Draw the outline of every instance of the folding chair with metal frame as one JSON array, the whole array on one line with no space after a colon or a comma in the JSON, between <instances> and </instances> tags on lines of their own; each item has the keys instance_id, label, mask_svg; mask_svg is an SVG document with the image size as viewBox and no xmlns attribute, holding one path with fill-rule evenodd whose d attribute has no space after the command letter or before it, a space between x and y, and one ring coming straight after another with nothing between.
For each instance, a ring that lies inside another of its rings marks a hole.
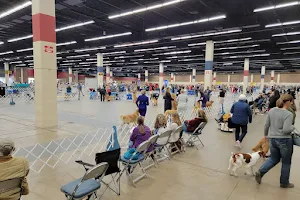
<instances>
[{"instance_id":1,"label":"folding chair with metal frame","mask_svg":"<svg viewBox=\"0 0 300 200\"><path fill-rule=\"evenodd\" d=\"M106 188L100 197L101 198L104 194L107 189L109 189L118 195L120 195L120 180L116 178L120 177L120 168L119 164L120 154L121 149L120 148L118 149L112 150L100 153L97 153L95 159L96 164L103 163L101 162L106 162L110 165L109 166L105 174L105 176L106 176L110 175L112 179L110 182L105 182L102 178L101 183L103 184L107 187ZM93 165L80 160L75 162L82 165L85 169L87 172L90 168L91 167L95 166ZM113 182L115 189L110 186L110 184Z\"/></svg>"},{"instance_id":2,"label":"folding chair with metal frame","mask_svg":"<svg viewBox=\"0 0 300 200\"><path fill-rule=\"evenodd\" d=\"M162 140L166 142L163 144L156 144L155 147L157 154L156 153L155 160L156 158L156 163L160 162L166 159L169 159L170 161L171 153L167 147L167 146L169 143L169 139L172 133L172 130L168 130L159 135L159 137L157 141L161 140L159 139L164 139ZM167 154L163 154L163 156L158 159L156 157L162 154L160 154L157 152L162 152L160 151L164 150L168 153Z\"/></svg>"},{"instance_id":3,"label":"folding chair with metal frame","mask_svg":"<svg viewBox=\"0 0 300 200\"><path fill-rule=\"evenodd\" d=\"M173 155L177 153L181 153L181 151L177 145L175 143L179 141L180 137L180 134L183 129L183 126L178 126L172 133L168 141L169 145L169 149L171 153L170 155L172 156ZM175 151L172 150L176 149L175 150ZM177 139L174 139L175 138Z\"/></svg>"},{"instance_id":4,"label":"folding chair with metal frame","mask_svg":"<svg viewBox=\"0 0 300 200\"><path fill-rule=\"evenodd\" d=\"M143 162L145 158L145 154L151 144L149 140L147 140L139 145L136 149L136 150L129 159L125 159L124 157L121 157L120 161L125 165L120 174L119 180L125 171L131 180L133 184L134 187L136 187L135 183L142 179L142 178L147 177L146 171L145 170L142 165L142 161ZM134 179L132 175L133 172L138 165L139 165L142 171L142 174L138 177ZM133 158L137 157L135 156L138 155L138 157L135 161Z\"/></svg>"},{"instance_id":5,"label":"folding chair with metal frame","mask_svg":"<svg viewBox=\"0 0 300 200\"><path fill-rule=\"evenodd\" d=\"M101 181L104 176L106 171L108 168L108 163L104 162L99 164L92 167L87 171L83 177L69 183L61 187L61 190L69 200L82 199L86 197L87 197L87 200L90 200L93 195L98 199L97 192L97 190L101 188Z\"/></svg>"},{"instance_id":6,"label":"folding chair with metal frame","mask_svg":"<svg viewBox=\"0 0 300 200\"><path fill-rule=\"evenodd\" d=\"M15 178L13 179L6 180L4 181L0 181L0 193L3 193L8 192L15 189L20 189L20 199L23 191L22 186L23 178Z\"/></svg>"},{"instance_id":7,"label":"folding chair with metal frame","mask_svg":"<svg viewBox=\"0 0 300 200\"><path fill-rule=\"evenodd\" d=\"M152 162L153 163L149 164L143 168L146 170L154 166L155 168L157 163L155 159L155 148L153 148L153 150L151 151L147 151L145 155L146 155L144 161L145 161L150 157ZM155 135L151 136L148 140L150 143L150 145L148 149L149 150L149 149L152 145L154 147L155 143L156 145L157 140L159 137L159 135Z\"/></svg>"},{"instance_id":8,"label":"folding chair with metal frame","mask_svg":"<svg viewBox=\"0 0 300 200\"><path fill-rule=\"evenodd\" d=\"M204 145L199 136L202 134L202 130L203 130L207 123L208 122L202 122L194 131L193 133L185 132L189 135L190 135L189 139L187 140L186 144L191 143L196 143L194 142L199 141L202 145L204 148ZM198 148L196 144L195 145L195 146L198 151Z\"/></svg>"}]
</instances>

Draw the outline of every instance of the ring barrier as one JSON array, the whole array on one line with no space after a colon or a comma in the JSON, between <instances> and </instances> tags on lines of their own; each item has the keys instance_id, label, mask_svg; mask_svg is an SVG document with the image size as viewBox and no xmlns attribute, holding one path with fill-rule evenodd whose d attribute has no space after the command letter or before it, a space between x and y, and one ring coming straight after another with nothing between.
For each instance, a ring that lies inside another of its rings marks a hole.
<instances>
[{"instance_id":1,"label":"ring barrier","mask_svg":"<svg viewBox=\"0 0 300 200\"><path fill-rule=\"evenodd\" d=\"M96 132L91 133L79 134L72 136L67 136L61 139L53 140L42 144L38 143L29 147L21 147L16 150L13 155L24 157L30 162L30 169L38 174L46 167L52 168L53 169L61 164L68 164L72 163L76 160L87 159L87 157L94 159L95 153L104 152L107 145L113 132L112 127L107 127L105 128L98 128ZM128 148L128 142L131 134L131 130L137 125L131 124L126 124L117 126L118 134L118 138L121 148ZM194 102L189 98L186 111L182 113L179 113L183 121L186 120L193 119L197 114L194 110ZM220 112L220 106L218 103L214 103L210 108L205 108L204 111L209 119L216 117ZM224 102L224 110L229 110L231 107L233 102ZM155 119L151 120L146 120L145 124L152 128L155 122ZM60 128L64 126L63 124Z\"/></svg>"}]
</instances>

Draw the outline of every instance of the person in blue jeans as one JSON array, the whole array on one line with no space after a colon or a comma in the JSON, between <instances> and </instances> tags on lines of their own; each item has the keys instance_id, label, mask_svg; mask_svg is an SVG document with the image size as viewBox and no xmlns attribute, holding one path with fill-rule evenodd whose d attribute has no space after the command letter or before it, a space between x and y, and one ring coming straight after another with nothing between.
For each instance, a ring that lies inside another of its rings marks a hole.
<instances>
[{"instance_id":1,"label":"person in blue jeans","mask_svg":"<svg viewBox=\"0 0 300 200\"><path fill-rule=\"evenodd\" d=\"M261 184L261 180L264 175L271 169L278 164L281 160L282 164L280 180L280 188L293 188L294 184L290 183L289 179L290 177L290 173L291 163L293 151L293 140L291 135L295 127L291 124L293 124L293 114L288 110L294 97L288 94L284 94L277 100L276 105L277 107L271 109L267 117L264 130L264 134L270 141L270 149L271 155L269 159L264 162L264 163L255 175L255 178L258 184Z\"/></svg>"},{"instance_id":2,"label":"person in blue jeans","mask_svg":"<svg viewBox=\"0 0 300 200\"><path fill-rule=\"evenodd\" d=\"M232 114L231 122L234 124L235 132L235 142L237 143L234 145L240 148L241 148L241 144L243 140L247 133L247 128L248 122L251 123L252 121L252 113L249 104L247 103L247 99L245 95L243 94L242 93L239 97L239 101L233 104L230 111ZM242 134L240 136L240 130L242 130Z\"/></svg>"}]
</instances>

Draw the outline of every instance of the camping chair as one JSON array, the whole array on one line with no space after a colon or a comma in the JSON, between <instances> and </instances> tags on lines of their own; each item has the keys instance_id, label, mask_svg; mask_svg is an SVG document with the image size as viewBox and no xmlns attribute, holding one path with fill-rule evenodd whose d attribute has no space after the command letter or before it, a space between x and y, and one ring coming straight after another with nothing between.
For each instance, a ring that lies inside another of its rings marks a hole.
<instances>
[{"instance_id":1,"label":"camping chair","mask_svg":"<svg viewBox=\"0 0 300 200\"><path fill-rule=\"evenodd\" d=\"M108 163L101 163L91 168L87 171L83 177L69 183L61 187L61 190L69 200L82 199L86 197L87 197L87 200L88 200L94 195L98 200L97 194L97 190L100 189L101 185L101 181L104 176L106 171L108 168Z\"/></svg>"},{"instance_id":2,"label":"camping chair","mask_svg":"<svg viewBox=\"0 0 300 200\"><path fill-rule=\"evenodd\" d=\"M0 181L0 193L3 193L11 191L9 190L20 189L20 197L21 199L22 191L22 186L23 178L15 178L13 179L6 180L4 181Z\"/></svg>"},{"instance_id":3,"label":"camping chair","mask_svg":"<svg viewBox=\"0 0 300 200\"><path fill-rule=\"evenodd\" d=\"M202 130L203 130L207 123L208 122L202 122L194 131L193 133L185 132L189 135L190 135L189 139L187 140L186 144L192 143L196 141L199 141L202 145L204 148L204 145L201 140L199 136L202 134ZM198 151L198 149L197 145L195 145L197 149Z\"/></svg>"},{"instance_id":4,"label":"camping chair","mask_svg":"<svg viewBox=\"0 0 300 200\"><path fill-rule=\"evenodd\" d=\"M181 151L177 145L176 142L178 142L180 138L180 134L183 129L183 126L178 126L172 133L169 139L168 143L170 144L169 149L171 153L171 156L177 153L180 153ZM176 151L173 151L174 150Z\"/></svg>"},{"instance_id":5,"label":"camping chair","mask_svg":"<svg viewBox=\"0 0 300 200\"><path fill-rule=\"evenodd\" d=\"M164 150L168 153L167 154L163 154L163 156L158 159L156 159L156 163L157 163L166 159L170 159L170 156L171 154L168 148L167 147L168 143L169 145L169 139L172 133L172 130L168 130L159 135L159 137L157 141L161 140L160 139L164 141L163 143L159 144L156 143L155 148L157 153L158 152L162 152L160 151Z\"/></svg>"},{"instance_id":6,"label":"camping chair","mask_svg":"<svg viewBox=\"0 0 300 200\"><path fill-rule=\"evenodd\" d=\"M153 162L145 167L143 168L146 170L150 168L151 167L156 165L156 161L155 158L153 161L152 156L154 159L155 154L155 148L152 149L154 150L146 152L145 156L146 154L146 156L144 160L145 162L150 156L151 158L151 159ZM150 145L148 149L152 146L154 146L156 144L157 140L159 137L159 135L155 135L151 136L148 140L150 143Z\"/></svg>"},{"instance_id":7,"label":"camping chair","mask_svg":"<svg viewBox=\"0 0 300 200\"><path fill-rule=\"evenodd\" d=\"M121 157L120 161L125 165L123 169L120 174L120 177L118 178L118 182L124 172L126 171L127 175L128 175L132 182L134 187L136 187L135 183L147 176L145 170L141 164L144 160L145 158L145 154L151 144L149 140L147 140L139 145L136 149L136 150L129 159L125 159L124 157ZM142 171L142 174L138 177L135 179L134 180L132 174L134 170L138 165L139 165ZM139 155L137 160L132 159L137 155Z\"/></svg>"}]
</instances>

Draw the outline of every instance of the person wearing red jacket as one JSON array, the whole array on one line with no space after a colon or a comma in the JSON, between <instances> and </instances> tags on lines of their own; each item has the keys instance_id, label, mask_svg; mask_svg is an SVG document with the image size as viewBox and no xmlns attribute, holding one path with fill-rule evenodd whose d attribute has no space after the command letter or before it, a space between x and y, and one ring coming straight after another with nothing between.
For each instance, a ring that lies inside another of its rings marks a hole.
<instances>
[{"instance_id":1,"label":"person wearing red jacket","mask_svg":"<svg viewBox=\"0 0 300 200\"><path fill-rule=\"evenodd\" d=\"M200 109L198 109L198 117L194 118L196 119L190 120L186 120L183 125L183 131L188 132L192 132L201 124L199 123L206 122L208 121L205 113L204 110Z\"/></svg>"}]
</instances>

